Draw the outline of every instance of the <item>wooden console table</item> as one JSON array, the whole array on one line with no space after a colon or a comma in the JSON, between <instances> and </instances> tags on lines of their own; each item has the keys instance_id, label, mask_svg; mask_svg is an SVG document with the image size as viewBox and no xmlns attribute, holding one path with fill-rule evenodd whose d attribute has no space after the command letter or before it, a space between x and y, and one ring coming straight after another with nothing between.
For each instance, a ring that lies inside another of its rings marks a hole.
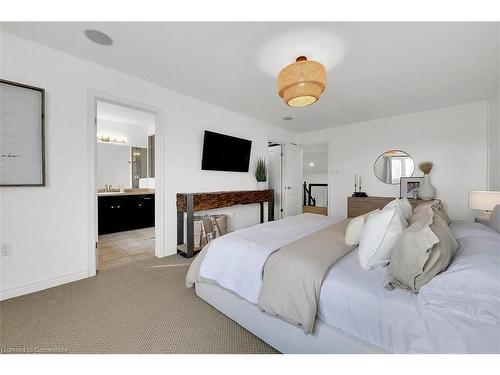
<instances>
[{"instance_id":1,"label":"wooden console table","mask_svg":"<svg viewBox=\"0 0 500 375\"><path fill-rule=\"evenodd\" d=\"M229 207L236 205L242 205L260 203L260 222L264 223L264 203L268 202L268 221L274 221L274 192L271 188L270 190L261 190L216 192L200 193L177 193L177 253L188 258L193 257L195 252L202 249L194 247L194 212L220 208ZM184 213L187 213L187 226L186 230L187 238L184 242Z\"/></svg>"}]
</instances>

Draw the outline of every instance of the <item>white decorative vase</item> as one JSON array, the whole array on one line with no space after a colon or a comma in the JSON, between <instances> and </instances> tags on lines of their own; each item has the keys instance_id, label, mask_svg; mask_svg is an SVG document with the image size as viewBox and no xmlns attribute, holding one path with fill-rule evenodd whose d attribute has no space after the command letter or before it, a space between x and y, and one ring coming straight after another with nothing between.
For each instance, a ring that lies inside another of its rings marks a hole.
<instances>
[{"instance_id":1,"label":"white decorative vase","mask_svg":"<svg viewBox=\"0 0 500 375\"><path fill-rule=\"evenodd\" d=\"M262 182L257 182L257 190L267 190L268 186L268 182L266 181Z\"/></svg>"},{"instance_id":2,"label":"white decorative vase","mask_svg":"<svg viewBox=\"0 0 500 375\"><path fill-rule=\"evenodd\" d=\"M418 189L418 195L420 199L427 201L431 200L435 197L436 193L435 189L432 184L431 186L430 179L430 178L429 174L424 174L424 178L423 183Z\"/></svg>"}]
</instances>

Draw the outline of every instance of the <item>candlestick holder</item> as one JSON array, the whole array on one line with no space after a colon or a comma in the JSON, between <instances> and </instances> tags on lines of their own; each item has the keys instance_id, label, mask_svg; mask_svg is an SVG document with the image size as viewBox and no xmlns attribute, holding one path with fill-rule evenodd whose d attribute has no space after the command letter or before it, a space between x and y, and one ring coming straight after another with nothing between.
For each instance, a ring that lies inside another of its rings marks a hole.
<instances>
[{"instance_id":1,"label":"candlestick holder","mask_svg":"<svg viewBox=\"0 0 500 375\"><path fill-rule=\"evenodd\" d=\"M358 192L354 192L352 195L352 197L368 197L367 193L365 192L360 191Z\"/></svg>"},{"instance_id":2,"label":"candlestick holder","mask_svg":"<svg viewBox=\"0 0 500 375\"><path fill-rule=\"evenodd\" d=\"M354 175L355 181L354 187L354 191L352 195L352 197L367 197L367 193L362 191L361 182L361 177L356 175ZM358 186L357 182L359 182L359 192L358 190ZM359 177L359 181L358 179Z\"/></svg>"},{"instance_id":3,"label":"candlestick holder","mask_svg":"<svg viewBox=\"0 0 500 375\"><path fill-rule=\"evenodd\" d=\"M353 194L351 195L354 197L366 197L368 196L367 193L362 191L362 188L360 184L359 187L359 191L357 191L357 185L355 185L355 189Z\"/></svg>"}]
</instances>

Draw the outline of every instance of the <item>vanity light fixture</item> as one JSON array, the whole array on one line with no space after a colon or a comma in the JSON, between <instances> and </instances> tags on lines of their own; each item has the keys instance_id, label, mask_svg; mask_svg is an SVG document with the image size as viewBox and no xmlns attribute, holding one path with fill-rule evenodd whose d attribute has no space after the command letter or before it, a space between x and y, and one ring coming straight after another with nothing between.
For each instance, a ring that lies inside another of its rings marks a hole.
<instances>
[{"instance_id":1,"label":"vanity light fixture","mask_svg":"<svg viewBox=\"0 0 500 375\"><path fill-rule=\"evenodd\" d=\"M97 135L97 141L105 143L113 143L124 144L126 143L126 139L124 138L119 138L108 136L101 135Z\"/></svg>"},{"instance_id":2,"label":"vanity light fixture","mask_svg":"<svg viewBox=\"0 0 500 375\"><path fill-rule=\"evenodd\" d=\"M321 63L311 60L307 60L307 56L298 56L296 62L289 65L282 69L278 76L278 91L279 95L287 105L294 107L302 107L310 105L316 102L324 91L326 86L326 69Z\"/></svg>"}]
</instances>

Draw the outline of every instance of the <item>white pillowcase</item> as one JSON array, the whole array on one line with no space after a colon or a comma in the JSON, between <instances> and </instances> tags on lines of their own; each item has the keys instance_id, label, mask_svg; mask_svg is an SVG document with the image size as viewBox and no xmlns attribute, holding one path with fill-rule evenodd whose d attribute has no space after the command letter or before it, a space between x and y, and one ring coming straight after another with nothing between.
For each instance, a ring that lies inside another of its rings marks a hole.
<instances>
[{"instance_id":1,"label":"white pillowcase","mask_svg":"<svg viewBox=\"0 0 500 375\"><path fill-rule=\"evenodd\" d=\"M345 243L348 245L354 246L359 244L363 231L367 218L371 214L379 211L379 209L367 213L366 215L361 215L351 219L346 229L345 238Z\"/></svg>"},{"instance_id":2,"label":"white pillowcase","mask_svg":"<svg viewBox=\"0 0 500 375\"><path fill-rule=\"evenodd\" d=\"M372 214L367 218L360 241L358 252L359 261L362 268L367 269L371 269L378 266L385 266L390 262L391 254L398 238L404 229L408 227L408 223L404 216L403 211L396 206L393 205L378 212Z\"/></svg>"},{"instance_id":3,"label":"white pillowcase","mask_svg":"<svg viewBox=\"0 0 500 375\"><path fill-rule=\"evenodd\" d=\"M407 222L413 214L413 208L411 204L406 197L401 199L397 198L384 205L384 209L388 208L392 208L395 207L400 210L404 217Z\"/></svg>"}]
</instances>

